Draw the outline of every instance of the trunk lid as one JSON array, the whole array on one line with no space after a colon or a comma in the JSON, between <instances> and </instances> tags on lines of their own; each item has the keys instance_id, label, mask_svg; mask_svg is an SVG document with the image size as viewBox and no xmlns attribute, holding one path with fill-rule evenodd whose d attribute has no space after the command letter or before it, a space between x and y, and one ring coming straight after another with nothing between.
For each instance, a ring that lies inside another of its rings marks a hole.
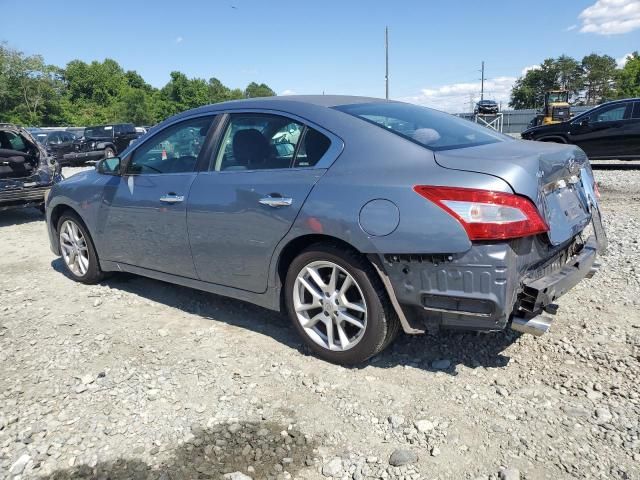
<instances>
[{"instance_id":1,"label":"trunk lid","mask_svg":"<svg viewBox=\"0 0 640 480\"><path fill-rule=\"evenodd\" d=\"M508 183L515 193L525 196L533 201L549 226L548 239L555 246L572 238L588 224L591 218L591 204L597 201L587 193L592 192L593 182L591 171L586 155L578 147L560 144L515 140L489 144L476 147L438 151L434 153L436 162L444 168L488 174L500 178Z\"/></svg>"}]
</instances>

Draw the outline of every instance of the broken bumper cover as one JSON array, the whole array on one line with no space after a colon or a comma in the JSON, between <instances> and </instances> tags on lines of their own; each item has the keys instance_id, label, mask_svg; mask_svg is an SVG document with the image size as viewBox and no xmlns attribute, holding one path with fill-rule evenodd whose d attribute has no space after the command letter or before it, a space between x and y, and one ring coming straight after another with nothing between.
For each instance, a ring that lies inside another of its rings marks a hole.
<instances>
[{"instance_id":1,"label":"broken bumper cover","mask_svg":"<svg viewBox=\"0 0 640 480\"><path fill-rule=\"evenodd\" d=\"M16 208L38 206L43 205L50 189L51 189L51 185L41 186L19 188L15 188L4 190L0 190L0 211Z\"/></svg>"},{"instance_id":2,"label":"broken bumper cover","mask_svg":"<svg viewBox=\"0 0 640 480\"><path fill-rule=\"evenodd\" d=\"M584 278L593 275L599 245L595 235L582 242L577 238L569 245L555 251L551 257L545 259L541 245L532 237L506 243L490 244L476 244L468 253L454 256L385 255L384 266L397 300L407 318L409 329L403 324L408 334L442 327L484 331L505 329L513 315L533 317L541 313L557 299L571 289ZM532 265L539 265L543 261L545 268L532 269Z\"/></svg>"}]
</instances>

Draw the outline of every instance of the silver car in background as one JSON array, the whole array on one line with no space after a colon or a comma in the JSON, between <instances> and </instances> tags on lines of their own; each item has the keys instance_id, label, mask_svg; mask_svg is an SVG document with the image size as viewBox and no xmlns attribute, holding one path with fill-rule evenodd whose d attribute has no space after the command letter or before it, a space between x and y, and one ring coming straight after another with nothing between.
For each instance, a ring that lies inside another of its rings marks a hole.
<instances>
[{"instance_id":1,"label":"silver car in background","mask_svg":"<svg viewBox=\"0 0 640 480\"><path fill-rule=\"evenodd\" d=\"M462 119L415 105L363 97L305 96L234 101L194 109L168 119L117 157L102 160L93 171L82 172L56 185L47 199L47 218L52 250L62 256L68 275L86 284L101 281L107 272L130 272L247 301L275 310L285 309L305 343L323 359L342 364L360 363L384 349L401 329L411 335L444 327L488 331L510 328L537 334L544 332L557 308L555 300L596 269L596 253L606 246L590 164L578 147L515 140Z\"/></svg>"}]
</instances>

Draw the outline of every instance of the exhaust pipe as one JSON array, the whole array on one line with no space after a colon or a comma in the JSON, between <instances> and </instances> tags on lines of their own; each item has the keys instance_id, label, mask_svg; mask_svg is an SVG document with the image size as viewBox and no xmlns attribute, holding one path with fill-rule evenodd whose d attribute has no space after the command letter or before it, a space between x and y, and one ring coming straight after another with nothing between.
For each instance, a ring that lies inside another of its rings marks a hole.
<instances>
[{"instance_id":1,"label":"exhaust pipe","mask_svg":"<svg viewBox=\"0 0 640 480\"><path fill-rule=\"evenodd\" d=\"M536 336L540 336L547 332L550 327L552 321L551 317L544 315L539 315L530 319L514 316L511 323L511 329L523 333L527 333Z\"/></svg>"}]
</instances>

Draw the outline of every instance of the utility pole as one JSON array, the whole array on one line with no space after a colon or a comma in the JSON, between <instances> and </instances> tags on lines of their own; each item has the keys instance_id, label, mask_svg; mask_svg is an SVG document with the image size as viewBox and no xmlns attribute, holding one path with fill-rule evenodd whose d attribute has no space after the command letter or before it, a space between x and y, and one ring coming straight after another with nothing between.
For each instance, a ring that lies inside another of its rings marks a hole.
<instances>
[{"instance_id":1,"label":"utility pole","mask_svg":"<svg viewBox=\"0 0 640 480\"><path fill-rule=\"evenodd\" d=\"M484 78L485 80L484 71L484 61L482 61L481 66L481 91L480 100L482 101L484 98Z\"/></svg>"},{"instance_id":2,"label":"utility pole","mask_svg":"<svg viewBox=\"0 0 640 480\"><path fill-rule=\"evenodd\" d=\"M388 101L389 97L389 66L388 43L388 25L385 28L385 97Z\"/></svg>"}]
</instances>

